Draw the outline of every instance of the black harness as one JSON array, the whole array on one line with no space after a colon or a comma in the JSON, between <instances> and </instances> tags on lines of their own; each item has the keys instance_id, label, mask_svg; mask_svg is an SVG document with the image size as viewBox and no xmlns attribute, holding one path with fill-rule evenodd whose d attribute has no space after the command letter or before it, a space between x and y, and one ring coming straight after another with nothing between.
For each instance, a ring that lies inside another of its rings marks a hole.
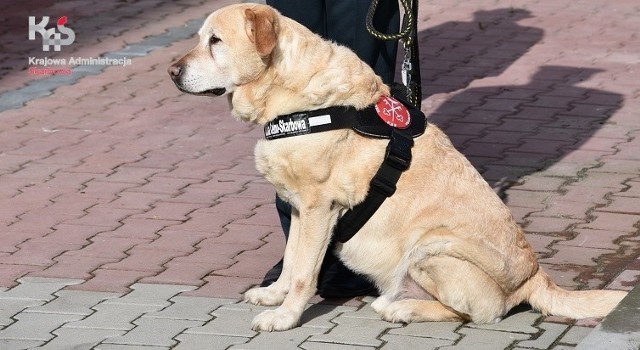
<instances>
[{"instance_id":1,"label":"black harness","mask_svg":"<svg viewBox=\"0 0 640 350\"><path fill-rule=\"evenodd\" d=\"M354 236L366 223L387 198L394 194L397 182L403 172L409 168L412 157L411 150L414 144L413 138L417 137L423 134L427 126L426 117L421 111L407 102L397 98L382 97L378 103L362 110L357 110L353 107L332 107L311 111L299 112L277 117L264 126L265 138L270 140L338 129L350 128L363 136L389 139L384 160L376 173L370 182L370 188L365 200L347 211L338 221L334 231L335 238L342 243L346 242ZM399 100L402 106L396 105ZM402 119L399 123L395 122Z\"/></svg>"}]
</instances>

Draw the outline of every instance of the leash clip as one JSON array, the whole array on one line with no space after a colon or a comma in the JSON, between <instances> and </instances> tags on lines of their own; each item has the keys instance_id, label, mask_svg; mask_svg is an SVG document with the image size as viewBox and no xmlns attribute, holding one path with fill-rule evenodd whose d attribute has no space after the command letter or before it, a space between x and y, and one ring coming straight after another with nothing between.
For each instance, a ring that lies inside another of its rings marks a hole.
<instances>
[{"instance_id":1,"label":"leash clip","mask_svg":"<svg viewBox=\"0 0 640 350\"><path fill-rule=\"evenodd\" d=\"M403 85L407 86L408 88L410 81L411 83L411 75L410 73L412 69L411 56L411 48L409 47L405 47L405 50L404 59L401 66L401 76Z\"/></svg>"}]
</instances>

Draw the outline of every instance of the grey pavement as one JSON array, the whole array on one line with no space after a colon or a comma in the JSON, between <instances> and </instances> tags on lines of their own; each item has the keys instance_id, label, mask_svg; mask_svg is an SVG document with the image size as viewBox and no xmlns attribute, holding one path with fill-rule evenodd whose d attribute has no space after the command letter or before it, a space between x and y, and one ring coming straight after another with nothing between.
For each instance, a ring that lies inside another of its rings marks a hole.
<instances>
[{"instance_id":1,"label":"grey pavement","mask_svg":"<svg viewBox=\"0 0 640 350\"><path fill-rule=\"evenodd\" d=\"M627 322L629 314L620 307L616 312L624 313L624 326L607 327L607 320L594 330L588 327L547 322L537 313L521 309L499 323L491 325L464 324L457 322L417 323L408 325L392 324L381 320L369 305L373 298L367 297L357 307L324 303L310 304L300 327L285 332L257 333L250 329L251 318L267 308L246 304L233 299L180 296L181 291L195 290L196 286L147 284L134 284L128 294L64 290L66 286L77 284L79 280L29 277L21 278L16 287L0 292L1 321L4 327L0 332L0 343L3 349L288 349L534 349L567 349L575 347L585 349L611 349L610 341L616 349L618 344L638 344L637 331Z\"/></svg>"}]
</instances>

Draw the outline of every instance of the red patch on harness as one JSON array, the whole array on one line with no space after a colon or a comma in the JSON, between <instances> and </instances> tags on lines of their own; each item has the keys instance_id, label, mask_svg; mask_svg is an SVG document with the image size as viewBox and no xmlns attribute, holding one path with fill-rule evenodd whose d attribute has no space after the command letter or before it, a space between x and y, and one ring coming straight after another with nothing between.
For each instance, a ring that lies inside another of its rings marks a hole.
<instances>
[{"instance_id":1,"label":"red patch on harness","mask_svg":"<svg viewBox=\"0 0 640 350\"><path fill-rule=\"evenodd\" d=\"M375 105L375 109L378 115L384 122L392 127L400 129L406 129L410 123L410 114L408 109L400 102L392 97L382 96Z\"/></svg>"}]
</instances>

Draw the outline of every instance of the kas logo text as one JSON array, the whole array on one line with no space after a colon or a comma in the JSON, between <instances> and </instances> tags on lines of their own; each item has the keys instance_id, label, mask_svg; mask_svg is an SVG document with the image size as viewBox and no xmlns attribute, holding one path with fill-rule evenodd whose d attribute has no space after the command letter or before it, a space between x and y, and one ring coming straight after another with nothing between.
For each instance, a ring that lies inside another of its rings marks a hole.
<instances>
[{"instance_id":1,"label":"kas logo text","mask_svg":"<svg viewBox=\"0 0 640 350\"><path fill-rule=\"evenodd\" d=\"M43 16L41 21L36 24L36 18L33 16L29 16L29 40L36 40L36 33L40 34L43 42L42 49L44 51L50 51L50 46L53 46L54 51L60 51L62 46L71 45L75 39L75 33L72 29L65 27L67 20L67 16L60 17L57 21L57 27L46 29L49 21L49 16Z\"/></svg>"}]
</instances>

